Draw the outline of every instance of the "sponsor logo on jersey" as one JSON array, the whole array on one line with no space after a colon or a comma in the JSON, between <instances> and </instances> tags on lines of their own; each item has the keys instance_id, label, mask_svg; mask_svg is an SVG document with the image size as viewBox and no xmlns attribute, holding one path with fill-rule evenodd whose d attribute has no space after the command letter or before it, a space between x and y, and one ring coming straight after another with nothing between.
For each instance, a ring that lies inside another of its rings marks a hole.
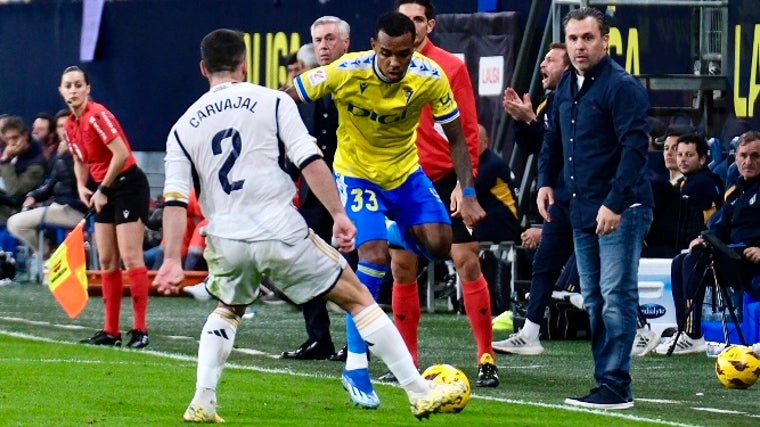
<instances>
[{"instance_id":1,"label":"sponsor logo on jersey","mask_svg":"<svg viewBox=\"0 0 760 427\"><path fill-rule=\"evenodd\" d=\"M408 105L414 92L411 88L404 88L405 98L407 106Z\"/></svg>"},{"instance_id":2,"label":"sponsor logo on jersey","mask_svg":"<svg viewBox=\"0 0 760 427\"><path fill-rule=\"evenodd\" d=\"M363 94L366 89L367 89L368 85L366 82L362 82L359 84L360 88L360 93Z\"/></svg>"},{"instance_id":3,"label":"sponsor logo on jersey","mask_svg":"<svg viewBox=\"0 0 760 427\"><path fill-rule=\"evenodd\" d=\"M347 107L347 111L354 116L359 117L364 117L381 124L389 124L397 122L407 117L407 109L404 109L401 113L395 114L380 114L374 111L357 106L351 103L349 103Z\"/></svg>"},{"instance_id":4,"label":"sponsor logo on jersey","mask_svg":"<svg viewBox=\"0 0 760 427\"><path fill-rule=\"evenodd\" d=\"M324 82L327 78L327 74L325 69L318 69L309 73L307 77L311 86L316 86Z\"/></svg>"}]
</instances>

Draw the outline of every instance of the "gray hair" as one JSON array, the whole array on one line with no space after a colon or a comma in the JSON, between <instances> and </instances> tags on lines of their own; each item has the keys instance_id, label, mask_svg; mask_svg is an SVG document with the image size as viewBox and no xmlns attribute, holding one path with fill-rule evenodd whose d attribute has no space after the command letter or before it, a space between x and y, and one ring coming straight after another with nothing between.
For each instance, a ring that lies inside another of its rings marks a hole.
<instances>
[{"instance_id":1,"label":"gray hair","mask_svg":"<svg viewBox=\"0 0 760 427\"><path fill-rule=\"evenodd\" d=\"M348 39L350 36L350 25L345 21L337 17L333 16L323 16L314 21L310 28L310 33L313 39L316 27L327 24L336 24L340 31L341 35L343 39Z\"/></svg>"},{"instance_id":2,"label":"gray hair","mask_svg":"<svg viewBox=\"0 0 760 427\"><path fill-rule=\"evenodd\" d=\"M301 46L298 51L296 57L304 66L307 69L315 68L319 65L318 61L313 44L309 43Z\"/></svg>"}]
</instances>

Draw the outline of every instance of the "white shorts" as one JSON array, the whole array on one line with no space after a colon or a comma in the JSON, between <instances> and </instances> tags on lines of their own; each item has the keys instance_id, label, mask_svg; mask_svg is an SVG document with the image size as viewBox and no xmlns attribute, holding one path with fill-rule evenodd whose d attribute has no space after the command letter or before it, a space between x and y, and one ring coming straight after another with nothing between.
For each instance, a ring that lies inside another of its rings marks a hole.
<instances>
[{"instance_id":1,"label":"white shorts","mask_svg":"<svg viewBox=\"0 0 760 427\"><path fill-rule=\"evenodd\" d=\"M216 236L207 236L207 245L203 255L208 263L209 275L206 286L211 295L228 305L248 305L258 297L260 284L263 276L268 276L281 291L297 304L306 302L329 291L336 283L347 263L345 257L310 230L308 236L292 245L277 240L257 241L251 242L228 239Z\"/></svg>"}]
</instances>

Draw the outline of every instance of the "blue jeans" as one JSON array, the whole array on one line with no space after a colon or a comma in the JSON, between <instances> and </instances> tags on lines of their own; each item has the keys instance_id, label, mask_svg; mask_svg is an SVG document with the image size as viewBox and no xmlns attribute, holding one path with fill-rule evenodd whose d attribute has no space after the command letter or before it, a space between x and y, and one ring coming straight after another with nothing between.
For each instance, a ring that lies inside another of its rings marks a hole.
<instances>
[{"instance_id":1,"label":"blue jeans","mask_svg":"<svg viewBox=\"0 0 760 427\"><path fill-rule=\"evenodd\" d=\"M593 230L574 229L574 239L584 305L590 317L592 353L594 358L596 387L606 385L623 397L632 399L630 368L630 352L636 334L638 299L638 266L644 239L652 222L652 209L646 206L636 206L624 210L619 228L610 234L598 237Z\"/></svg>"}]
</instances>

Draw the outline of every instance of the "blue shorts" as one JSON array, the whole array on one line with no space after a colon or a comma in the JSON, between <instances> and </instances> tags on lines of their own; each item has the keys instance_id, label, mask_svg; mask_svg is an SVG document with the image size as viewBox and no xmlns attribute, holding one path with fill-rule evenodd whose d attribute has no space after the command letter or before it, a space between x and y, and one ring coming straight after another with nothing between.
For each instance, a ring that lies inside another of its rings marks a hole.
<instances>
[{"instance_id":1,"label":"blue shorts","mask_svg":"<svg viewBox=\"0 0 760 427\"><path fill-rule=\"evenodd\" d=\"M387 240L386 217L396 222L403 231L412 226L431 223L451 224L451 220L448 212L441 200L432 183L420 168L416 171L400 186L391 190L385 190L368 180L350 177L335 173L336 182L347 214L357 227L356 247L360 247L363 243L373 240Z\"/></svg>"}]
</instances>

